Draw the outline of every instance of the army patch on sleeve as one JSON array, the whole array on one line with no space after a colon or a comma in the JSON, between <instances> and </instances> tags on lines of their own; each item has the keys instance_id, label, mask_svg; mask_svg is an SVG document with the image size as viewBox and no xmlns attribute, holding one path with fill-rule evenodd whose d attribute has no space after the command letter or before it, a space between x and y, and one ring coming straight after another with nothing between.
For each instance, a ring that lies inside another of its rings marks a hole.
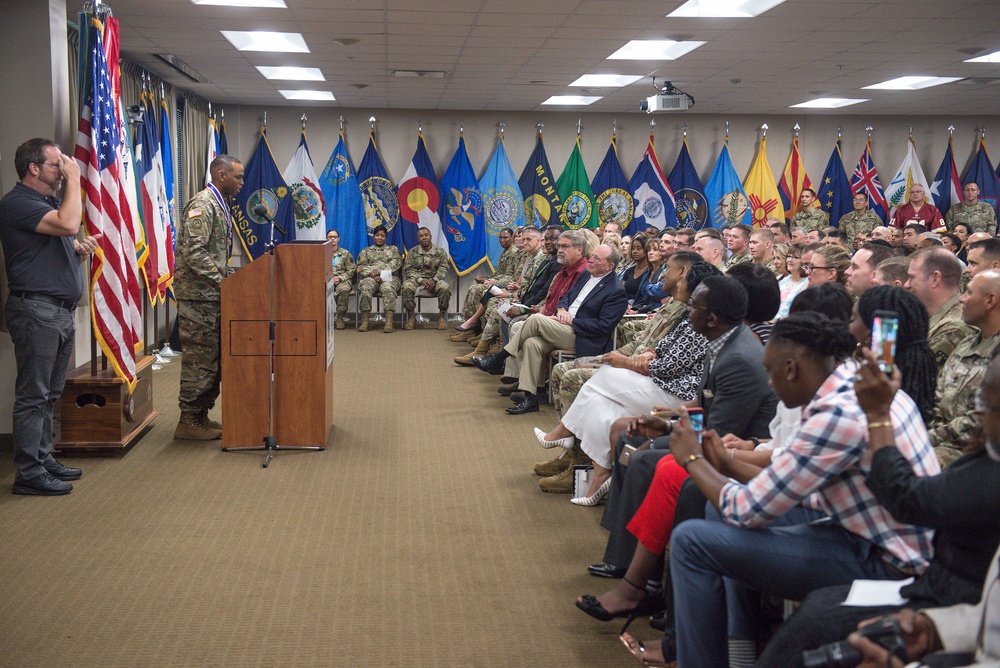
<instances>
[{"instance_id":1,"label":"army patch on sleeve","mask_svg":"<svg viewBox=\"0 0 1000 668\"><path fill-rule=\"evenodd\" d=\"M202 216L202 212L201 208L192 208L188 213L188 217L189 219Z\"/></svg>"},{"instance_id":2,"label":"army patch on sleeve","mask_svg":"<svg viewBox=\"0 0 1000 668\"><path fill-rule=\"evenodd\" d=\"M204 236L208 234L208 227L205 220L200 216L192 219L189 214L188 226L188 231L191 236Z\"/></svg>"}]
</instances>

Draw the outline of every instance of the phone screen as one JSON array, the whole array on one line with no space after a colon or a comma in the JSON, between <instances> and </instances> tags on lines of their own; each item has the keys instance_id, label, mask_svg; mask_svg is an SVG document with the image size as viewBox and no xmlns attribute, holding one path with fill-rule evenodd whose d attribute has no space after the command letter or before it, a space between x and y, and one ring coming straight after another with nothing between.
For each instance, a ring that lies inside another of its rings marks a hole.
<instances>
[{"instance_id":1,"label":"phone screen","mask_svg":"<svg viewBox=\"0 0 1000 668\"><path fill-rule=\"evenodd\" d=\"M894 360L899 321L897 312L892 311L876 311L873 316L872 339L871 347L878 361L879 367L886 375L891 375L894 370Z\"/></svg>"},{"instance_id":2,"label":"phone screen","mask_svg":"<svg viewBox=\"0 0 1000 668\"><path fill-rule=\"evenodd\" d=\"M698 438L698 442L701 443L704 426L704 411L700 408L692 408L688 410L688 414L693 430L697 432Z\"/></svg>"}]
</instances>

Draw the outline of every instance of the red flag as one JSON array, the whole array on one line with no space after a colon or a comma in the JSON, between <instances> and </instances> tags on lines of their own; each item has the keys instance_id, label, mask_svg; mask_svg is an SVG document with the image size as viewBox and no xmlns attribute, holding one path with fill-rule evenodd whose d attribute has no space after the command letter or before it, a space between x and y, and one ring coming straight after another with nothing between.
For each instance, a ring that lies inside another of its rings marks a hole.
<instances>
[{"instance_id":1,"label":"red flag","mask_svg":"<svg viewBox=\"0 0 1000 668\"><path fill-rule=\"evenodd\" d=\"M791 219L800 208L800 197L803 190L812 187L811 181L806 173L799 150L798 137L794 137L792 149L784 170L779 186L779 191L785 211L786 222L790 224Z\"/></svg>"}]
</instances>

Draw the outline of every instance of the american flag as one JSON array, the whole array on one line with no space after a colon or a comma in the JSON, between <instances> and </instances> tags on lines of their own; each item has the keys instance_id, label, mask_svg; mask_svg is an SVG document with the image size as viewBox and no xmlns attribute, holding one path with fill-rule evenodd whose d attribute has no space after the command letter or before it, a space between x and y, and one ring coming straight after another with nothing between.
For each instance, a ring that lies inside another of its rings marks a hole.
<instances>
[{"instance_id":1,"label":"american flag","mask_svg":"<svg viewBox=\"0 0 1000 668\"><path fill-rule=\"evenodd\" d=\"M140 288L131 221L126 219L128 207L120 176L123 168L118 150L121 140L102 36L103 24L91 16L88 33L90 64L85 71L86 93L79 123L75 157L80 165L82 188L85 196L84 215L87 231L91 235L102 234L91 268L91 314L96 338L118 376L133 390L135 385L136 354L141 348Z\"/></svg>"},{"instance_id":2,"label":"american flag","mask_svg":"<svg viewBox=\"0 0 1000 668\"><path fill-rule=\"evenodd\" d=\"M871 154L871 138L866 141L866 146L853 173L851 181L851 187L852 195L862 191L868 195L871 209L883 220L887 220L887 204Z\"/></svg>"}]
</instances>

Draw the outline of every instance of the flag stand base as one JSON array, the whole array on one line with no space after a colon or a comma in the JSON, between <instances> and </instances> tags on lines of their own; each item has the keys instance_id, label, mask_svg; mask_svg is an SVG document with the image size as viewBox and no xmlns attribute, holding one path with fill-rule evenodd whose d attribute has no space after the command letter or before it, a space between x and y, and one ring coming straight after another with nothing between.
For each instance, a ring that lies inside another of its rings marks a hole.
<instances>
[{"instance_id":1,"label":"flag stand base","mask_svg":"<svg viewBox=\"0 0 1000 668\"><path fill-rule=\"evenodd\" d=\"M98 371L96 376L90 374L90 363L69 371L60 402L61 439L54 447L57 452L66 457L112 457L127 452L145 433L158 414L153 408L152 366L155 358L150 355L136 359L136 390L130 395L124 382L111 370Z\"/></svg>"}]
</instances>

